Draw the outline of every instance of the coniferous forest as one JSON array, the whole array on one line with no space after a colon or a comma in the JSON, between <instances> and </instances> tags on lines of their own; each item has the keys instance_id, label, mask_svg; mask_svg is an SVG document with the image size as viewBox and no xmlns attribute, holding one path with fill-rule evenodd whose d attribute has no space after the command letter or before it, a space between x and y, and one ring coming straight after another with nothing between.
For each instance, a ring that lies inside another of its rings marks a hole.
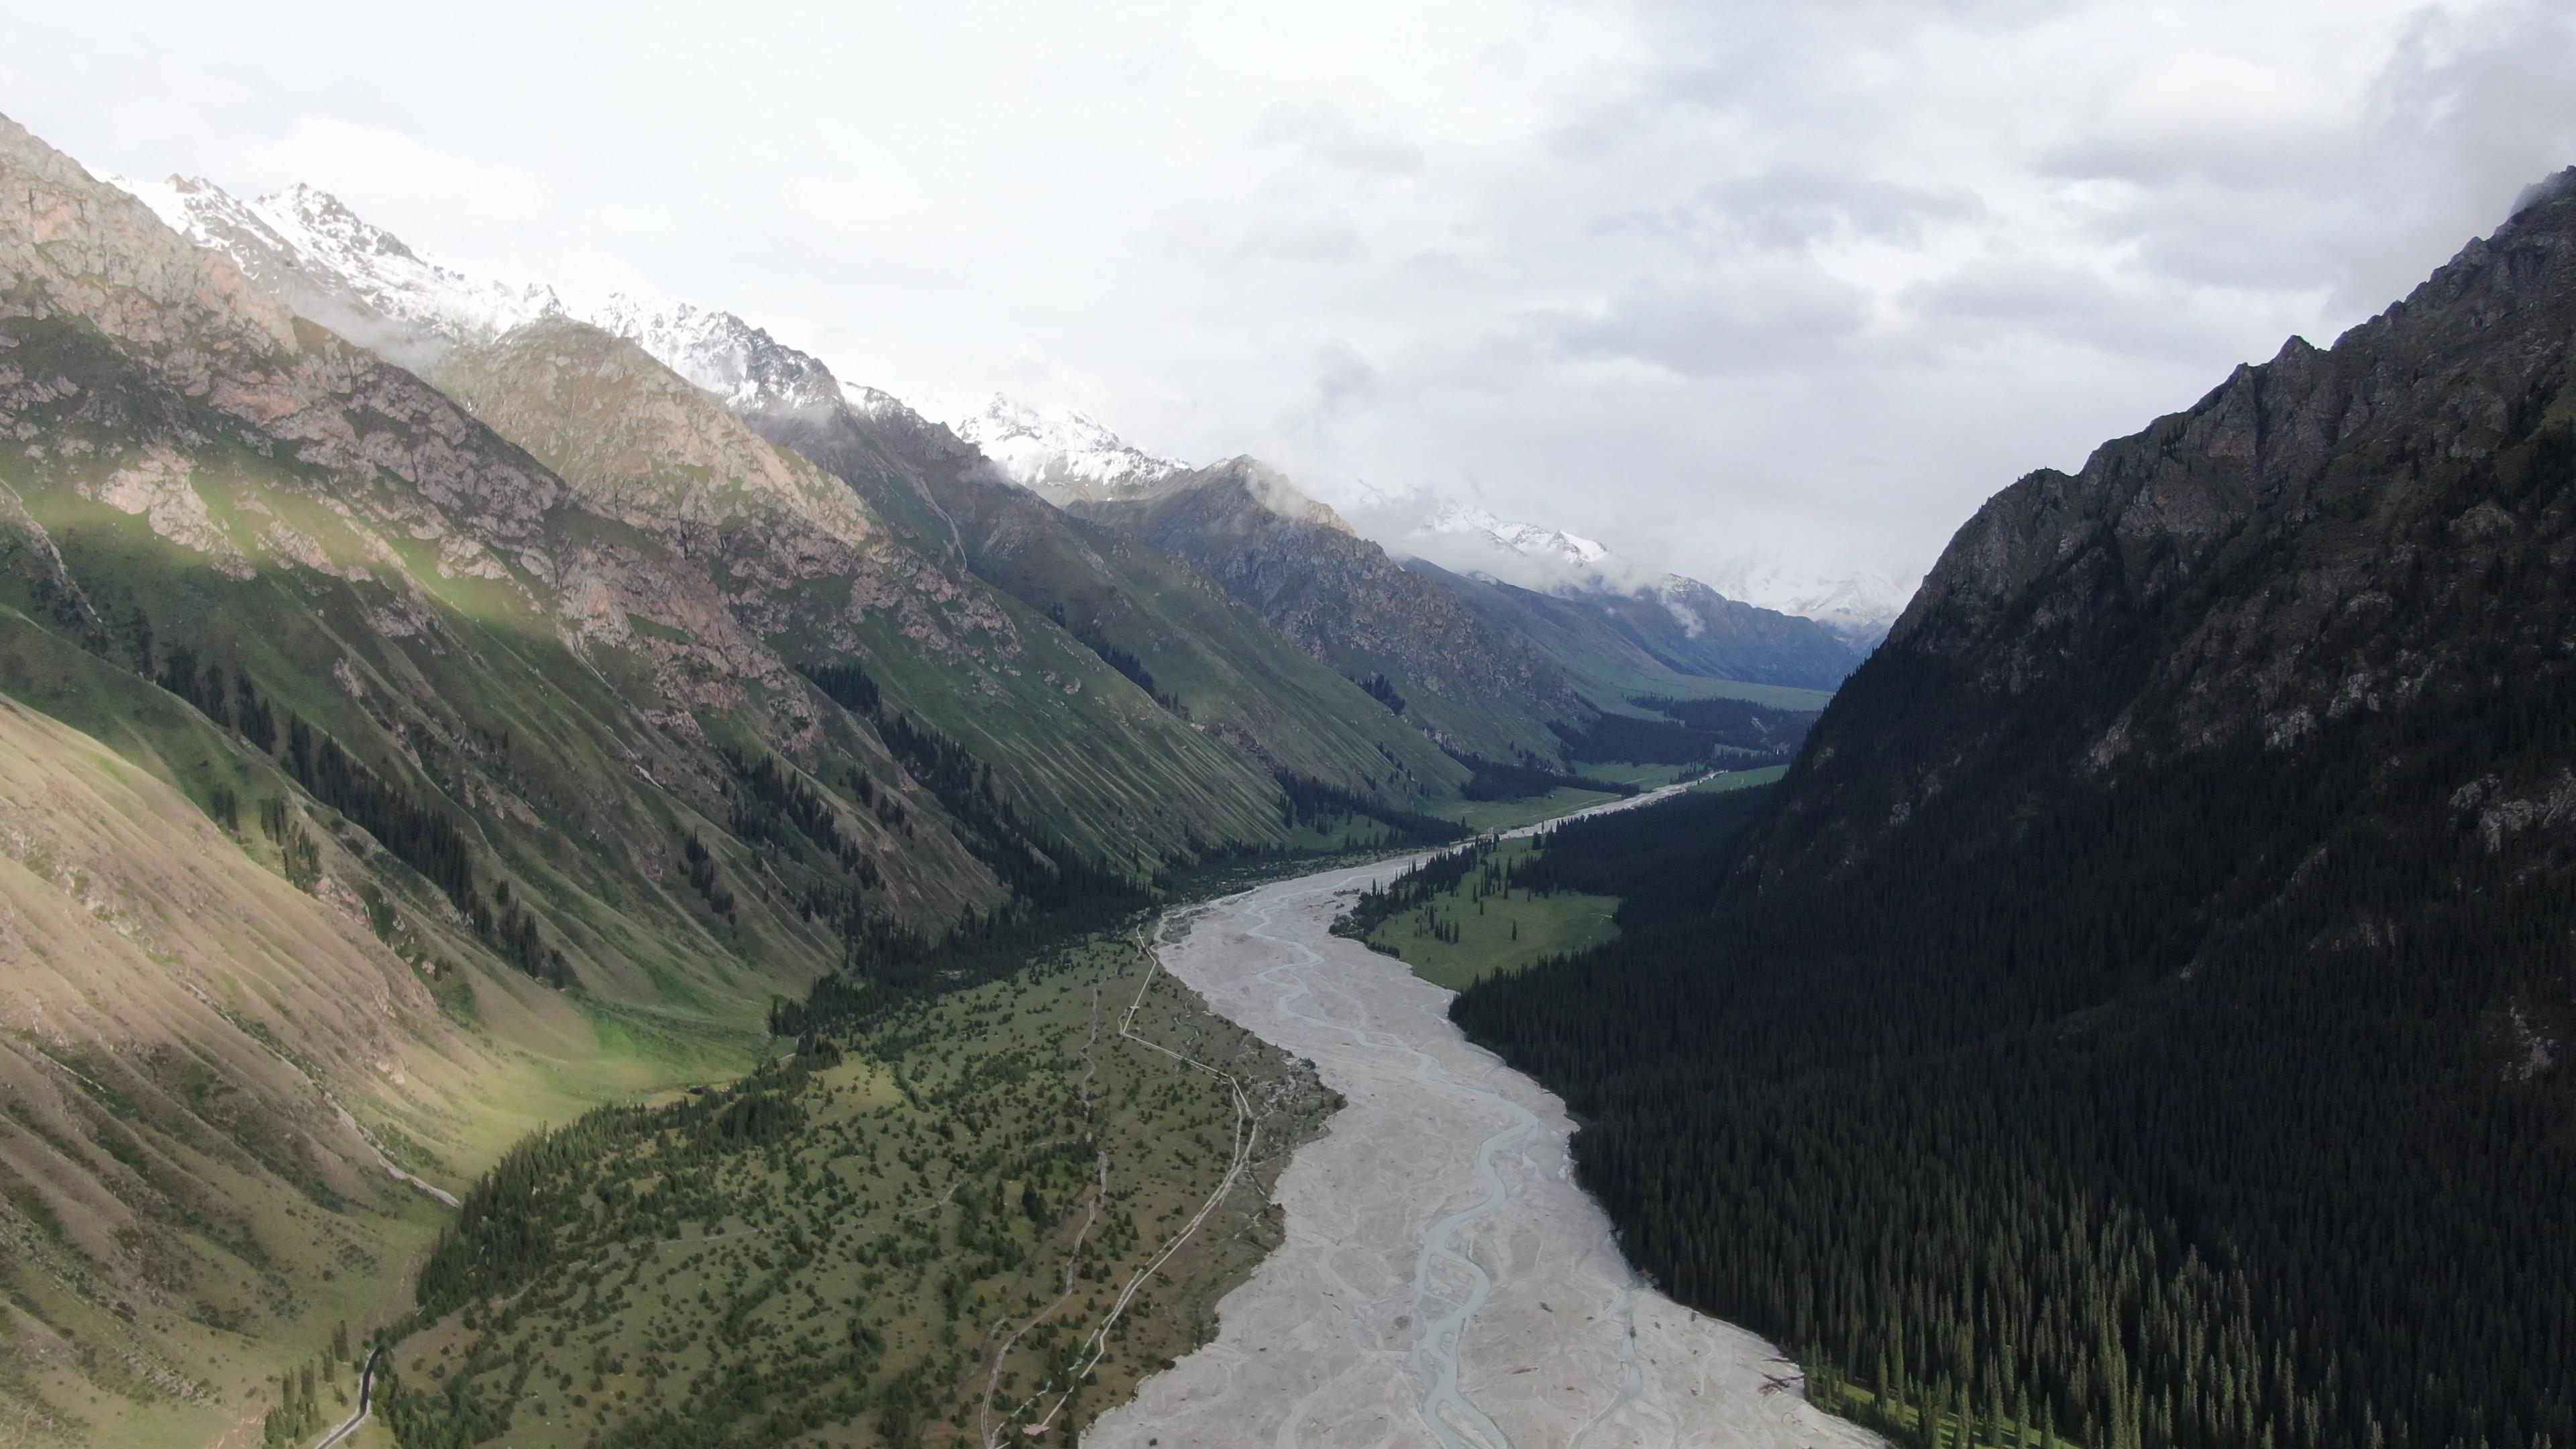
<instances>
[{"instance_id":1,"label":"coniferous forest","mask_svg":"<svg viewBox=\"0 0 2576 1449\"><path fill-rule=\"evenodd\" d=\"M1640 1268L1682 1300L1776 1338L1807 1363L1821 1401L1848 1383L1884 1401L2053 1431L2087 1445L2510 1446L2569 1444L2576 1411L2576 1160L2565 1081L2512 1065L2513 1024L2483 1007L2499 979L2564 951L2570 923L2564 892L2493 879L2425 906L2381 941L2332 937L2330 925L2454 865L2437 853L2354 852L2294 902L2215 934L2194 912L2209 873L2183 845L2250 816L2283 833L2332 801L2333 779L2270 780L2237 762L2048 821L2018 878L1984 886L1908 862L1853 884L1854 912L1710 894L1725 839L1755 806L1749 791L1565 827L1547 858L1577 888L1629 882L1619 943L1472 989L1454 1008L1462 1027L1561 1091L1584 1122L1577 1158ZM2175 862L2154 875L2112 868L2130 858Z\"/></svg>"},{"instance_id":2,"label":"coniferous forest","mask_svg":"<svg viewBox=\"0 0 2576 1449\"><path fill-rule=\"evenodd\" d=\"M1946 789L1889 849L1828 884L1762 867L1784 849L1750 795L1692 799L1560 828L1545 862L1561 885L1627 893L1618 943L1472 989L1453 1009L1465 1030L1558 1089L1584 1122L1577 1157L1641 1269L1682 1300L1776 1338L1807 1362L1818 1397L1905 1426L1929 1403L1948 1420L2037 1425L2087 1445L2519 1448L2576 1443L2576 1095L2547 1044L2564 1038L2576 903L2556 848L2499 840L2455 782L2543 774L2576 753L2576 678L2553 666L2492 669L2398 711L2348 716L2288 753L2251 742L2113 774L2094 788L2016 794L2001 767ZM1862 709L1935 691L1931 664L1900 654L1874 661ZM2507 566L2489 586L2542 609L2560 585ZM2041 751L2055 716L2035 711L1992 757Z\"/></svg>"}]
</instances>

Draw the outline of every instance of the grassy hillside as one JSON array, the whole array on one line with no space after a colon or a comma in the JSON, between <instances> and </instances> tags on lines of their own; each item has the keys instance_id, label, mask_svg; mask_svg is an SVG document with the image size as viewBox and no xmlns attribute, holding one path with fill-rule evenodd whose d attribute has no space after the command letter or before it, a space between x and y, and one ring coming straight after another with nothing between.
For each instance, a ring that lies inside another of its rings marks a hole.
<instances>
[{"instance_id":1,"label":"grassy hillside","mask_svg":"<svg viewBox=\"0 0 2576 1449\"><path fill-rule=\"evenodd\" d=\"M1213 1304L1278 1238L1268 1186L1332 1103L1313 1076L1217 1018L1117 934L1082 940L1013 979L920 1001L890 1016L808 1037L798 1057L718 1090L601 1112L520 1151L477 1194L422 1276L422 1318L395 1346L386 1415L412 1449L504 1437L518 1446L689 1446L1018 1442L1073 1442L1091 1414L1122 1399L1139 1378L1213 1334Z\"/></svg>"},{"instance_id":2,"label":"grassy hillside","mask_svg":"<svg viewBox=\"0 0 2576 1449\"><path fill-rule=\"evenodd\" d=\"M277 1408L276 1374L314 1361L344 1317L361 1332L391 1297L440 1210L386 1165L455 1191L528 1130L644 1088L734 1074L757 1058L770 1002L829 975L861 993L951 931L979 932L1077 890L1130 894L1159 869L1288 837L1281 793L1265 768L1168 712L1059 629L904 546L836 481L717 428L699 396L611 349L536 396L597 447L560 449L560 475L416 378L299 320L24 132L0 122L0 180L20 199L0 234L0 703L9 718L6 952L9 1103L0 1151L14 1372L0 1379L0 1419L102 1443L208 1442ZM858 661L882 696L842 704L798 670ZM538 406L509 416L545 444Z\"/></svg>"},{"instance_id":3,"label":"grassy hillside","mask_svg":"<svg viewBox=\"0 0 2576 1449\"><path fill-rule=\"evenodd\" d=\"M1114 667L1148 696L1260 765L1408 808L1451 798L1468 773L1425 736L1324 661L1282 637L1261 614L1179 556L1072 517L1005 479L949 432L888 401L870 412L853 407L752 416L765 435L826 466L931 550L946 548L975 575Z\"/></svg>"},{"instance_id":4,"label":"grassy hillside","mask_svg":"<svg viewBox=\"0 0 2576 1449\"><path fill-rule=\"evenodd\" d=\"M1556 664L1526 638L1490 625L1443 587L1396 564L1379 545L1361 538L1331 509L1302 494L1284 476L1252 459L1238 458L1165 481L1139 497L1072 504L1077 514L1191 562L1253 608L1279 633L1350 680L1384 679L1405 703L1405 717L1452 751L1510 762L1526 754L1555 759L1561 749L1548 724L1582 724L1591 712Z\"/></svg>"},{"instance_id":5,"label":"grassy hillside","mask_svg":"<svg viewBox=\"0 0 2576 1449\"><path fill-rule=\"evenodd\" d=\"M159 734L157 752L140 760L12 701L0 702L0 1009L17 1028L0 1040L0 1255L12 1370L0 1382L0 1417L13 1436L135 1446L209 1441L276 1405L274 1372L317 1351L343 1322L359 1333L386 1316L408 1268L446 1219L446 1208L393 1170L459 1191L520 1134L618 1090L687 1071L726 1071L741 1058L664 1038L646 1043L568 1010L554 1023L527 1022L524 1004L490 995L478 1011L437 935L391 924L371 905L372 875L320 816L295 809L291 828L312 852L304 885L251 818L227 832L164 774L227 769L250 800L283 796L275 774L207 732ZM524 1043L587 1037L571 1059L503 1043L497 1025Z\"/></svg>"}]
</instances>

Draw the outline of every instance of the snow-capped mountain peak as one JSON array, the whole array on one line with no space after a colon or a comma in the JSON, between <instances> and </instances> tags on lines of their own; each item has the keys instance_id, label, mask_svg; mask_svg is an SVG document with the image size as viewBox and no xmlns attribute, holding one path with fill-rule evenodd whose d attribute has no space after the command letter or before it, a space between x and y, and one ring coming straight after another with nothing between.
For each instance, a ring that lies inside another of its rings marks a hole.
<instances>
[{"instance_id":1,"label":"snow-capped mountain peak","mask_svg":"<svg viewBox=\"0 0 2576 1449\"><path fill-rule=\"evenodd\" d=\"M1188 465L1137 449L1091 415L1072 408L1038 408L996 392L980 410L952 425L960 438L982 450L1010 479L1058 502L1074 499L1100 501L1133 495L1188 470Z\"/></svg>"},{"instance_id":2,"label":"snow-capped mountain peak","mask_svg":"<svg viewBox=\"0 0 2576 1449\"><path fill-rule=\"evenodd\" d=\"M1625 593L1656 582L1655 574L1622 558L1599 541L1539 524L1502 519L1486 509L1452 499L1418 513L1390 545L1452 570L1541 592L1561 593L1608 592Z\"/></svg>"},{"instance_id":3,"label":"snow-capped mountain peak","mask_svg":"<svg viewBox=\"0 0 2576 1449\"><path fill-rule=\"evenodd\" d=\"M736 411L828 406L842 393L839 383L818 359L785 345L733 313L617 293L584 319L632 342L696 386L717 395Z\"/></svg>"},{"instance_id":4,"label":"snow-capped mountain peak","mask_svg":"<svg viewBox=\"0 0 2576 1449\"><path fill-rule=\"evenodd\" d=\"M273 286L302 311L370 346L409 339L414 353L493 337L523 323L567 312L562 299L545 283L470 274L422 255L390 233L363 220L331 194L301 183L256 200L242 201L202 178L172 177L154 184L107 178L145 202L170 226L198 244L224 253L256 281ZM388 339L385 324L421 335L408 339Z\"/></svg>"},{"instance_id":5,"label":"snow-capped mountain peak","mask_svg":"<svg viewBox=\"0 0 2576 1449\"><path fill-rule=\"evenodd\" d=\"M1486 510L1452 500L1442 504L1422 526L1426 531L1482 545L1540 565L1572 571L1575 577L1565 581L1581 583L1585 575L1629 572L1606 546L1594 540L1534 523L1504 520Z\"/></svg>"},{"instance_id":6,"label":"snow-capped mountain peak","mask_svg":"<svg viewBox=\"0 0 2576 1449\"><path fill-rule=\"evenodd\" d=\"M1798 572L1767 560L1739 560L1716 573L1716 585L1730 596L1781 612L1814 618L1855 644L1874 645L1887 631L1915 593L1915 581L1875 570L1834 576Z\"/></svg>"},{"instance_id":7,"label":"snow-capped mountain peak","mask_svg":"<svg viewBox=\"0 0 2576 1449\"><path fill-rule=\"evenodd\" d=\"M690 382L719 396L734 410L829 405L840 397L840 386L819 360L782 344L732 313L617 292L595 305L575 306L544 282L508 279L441 263L360 217L329 193L301 183L247 203L202 179L174 177L154 184L109 177L191 241L226 254L254 280L279 292L300 312L413 368L428 370L456 346L487 343L528 322L567 316L628 339Z\"/></svg>"}]
</instances>

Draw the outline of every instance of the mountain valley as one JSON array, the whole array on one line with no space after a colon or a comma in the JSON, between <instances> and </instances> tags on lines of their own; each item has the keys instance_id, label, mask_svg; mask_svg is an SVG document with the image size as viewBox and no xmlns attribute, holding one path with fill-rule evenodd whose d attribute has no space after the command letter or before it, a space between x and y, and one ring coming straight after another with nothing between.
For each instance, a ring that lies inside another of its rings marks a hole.
<instances>
[{"instance_id":1,"label":"mountain valley","mask_svg":"<svg viewBox=\"0 0 2576 1449\"><path fill-rule=\"evenodd\" d=\"M239 1428L282 1444L329 1418L455 1200L541 1123L750 1070L778 1050L779 1003L908 1000L1126 916L1228 864L1450 837L1495 789L1545 799L1574 766L1564 734L1603 716L1537 653L1339 529L1314 546L1385 596L1363 651L1152 538L1057 510L952 433L725 314L617 299L578 315L543 285L491 286L426 260L309 188L244 205L205 183L113 187L9 125L0 170L23 205L0 250L0 682L18 773L8 777L12 1083L5 1149L18 1372L0 1386L12 1432L104 1443L210 1441ZM1657 680L1676 695L1732 687L1715 675ZM395 1353L388 1406L422 1389Z\"/></svg>"},{"instance_id":2,"label":"mountain valley","mask_svg":"<svg viewBox=\"0 0 2576 1449\"><path fill-rule=\"evenodd\" d=\"M2404 298L2320 348L2296 336L2183 409L1992 493L1915 587L1863 563L1672 562L1765 536L1763 505L1623 552L1561 528L1237 455L1196 463L1136 444L1090 413L992 393L968 412L856 380L888 357L817 357L780 337L844 337L790 299L777 332L723 308L442 262L309 184L246 200L203 178L102 175L0 118L0 1444L290 1449L708 1449L1198 1443L1898 1445L1933 1449L2552 1449L2576 1447L2576 615L2576 168L2544 180ZM1273 200L1334 175L1394 196L1459 161L1276 106L1256 124ZM1595 386L1698 387L1712 359L1593 356L1573 320L1479 310L1479 366L1534 350ZM1418 422L1469 497L1493 408L1453 359ZM1485 263L1440 245L1409 285L1464 288ZM996 375L1068 378L1032 343ZM1295 261L1359 268L1376 234ZM1703 449L1667 483L1715 489Z\"/></svg>"}]
</instances>

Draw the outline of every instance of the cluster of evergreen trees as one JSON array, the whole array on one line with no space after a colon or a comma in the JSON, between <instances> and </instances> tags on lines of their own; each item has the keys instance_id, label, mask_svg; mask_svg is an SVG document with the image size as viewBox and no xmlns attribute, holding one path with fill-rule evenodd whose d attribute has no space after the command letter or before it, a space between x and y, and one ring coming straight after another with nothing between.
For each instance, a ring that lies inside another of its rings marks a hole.
<instances>
[{"instance_id":1,"label":"cluster of evergreen trees","mask_svg":"<svg viewBox=\"0 0 2576 1449\"><path fill-rule=\"evenodd\" d=\"M1642 763L1693 764L1708 760L1717 742L1714 736L1673 721L1603 713L1580 729L1552 720L1549 728L1558 736L1570 758L1581 760L1618 760Z\"/></svg>"},{"instance_id":2,"label":"cluster of evergreen trees","mask_svg":"<svg viewBox=\"0 0 2576 1449\"><path fill-rule=\"evenodd\" d=\"M856 714L874 718L881 704L881 691L871 676L858 664L845 662L815 666L798 665L799 671L827 697Z\"/></svg>"},{"instance_id":3,"label":"cluster of evergreen trees","mask_svg":"<svg viewBox=\"0 0 2576 1449\"><path fill-rule=\"evenodd\" d=\"M1275 776L1281 788L1283 823L1290 830L1340 817L1370 818L1388 827L1398 837L1428 844L1458 840L1469 833L1465 826L1423 813L1385 805L1374 799L1314 779L1283 771Z\"/></svg>"},{"instance_id":4,"label":"cluster of evergreen trees","mask_svg":"<svg viewBox=\"0 0 2576 1449\"><path fill-rule=\"evenodd\" d=\"M278 1404L266 1412L262 1420L262 1449L298 1449L323 1427L326 1416L316 1388L335 1382L339 1365L350 1358L345 1320L335 1328L330 1352L314 1362L307 1362L278 1376Z\"/></svg>"},{"instance_id":5,"label":"cluster of evergreen trees","mask_svg":"<svg viewBox=\"0 0 2576 1449\"><path fill-rule=\"evenodd\" d=\"M1660 719L1603 713L1580 729L1558 723L1550 724L1572 759L1689 765L1705 762L1721 752L1743 761L1791 759L1818 717L1815 712L1785 710L1739 699L1684 699L1644 695L1629 702L1666 717Z\"/></svg>"},{"instance_id":6,"label":"cluster of evergreen trees","mask_svg":"<svg viewBox=\"0 0 2576 1449\"><path fill-rule=\"evenodd\" d=\"M1382 672L1373 672L1364 679L1356 681L1365 692L1385 706L1394 714L1401 716L1406 708L1407 701L1395 688L1391 680Z\"/></svg>"},{"instance_id":7,"label":"cluster of evergreen trees","mask_svg":"<svg viewBox=\"0 0 2576 1449\"><path fill-rule=\"evenodd\" d=\"M280 851L283 873L295 888L310 892L319 880L319 847L303 829L300 820L295 817L287 800L278 796L261 800L259 819L262 832Z\"/></svg>"},{"instance_id":8,"label":"cluster of evergreen trees","mask_svg":"<svg viewBox=\"0 0 2576 1449\"><path fill-rule=\"evenodd\" d=\"M332 736L310 727L301 717L289 714L284 764L308 793L348 818L471 914L478 904L471 851L462 833L444 813L422 805L349 755Z\"/></svg>"},{"instance_id":9,"label":"cluster of evergreen trees","mask_svg":"<svg viewBox=\"0 0 2576 1449\"><path fill-rule=\"evenodd\" d=\"M1175 696L1163 692L1150 671L1139 656L1109 640L1094 623L1078 627L1072 624L1063 604L1050 604L1046 611L1050 620L1154 699L1159 706L1186 719L1190 715L1187 707Z\"/></svg>"},{"instance_id":10,"label":"cluster of evergreen trees","mask_svg":"<svg viewBox=\"0 0 2576 1449\"><path fill-rule=\"evenodd\" d=\"M443 892L494 950L525 973L560 990L576 981L562 952L548 944L535 914L512 900L506 881L497 886L498 909L478 890L471 845L449 816L361 763L328 734L288 710L281 762L308 794L341 814ZM186 701L218 724L229 724L263 753L279 751L278 712L246 671L230 678L218 663L204 662L185 644L157 653L149 619L138 611L133 627L134 647L147 675L164 690ZM278 846L285 875L298 889L311 891L320 878L319 848L283 798L259 803L261 833ZM219 785L210 793L209 812L228 831L238 831L239 796ZM371 917L385 909L371 895Z\"/></svg>"},{"instance_id":11,"label":"cluster of evergreen trees","mask_svg":"<svg viewBox=\"0 0 2576 1449\"><path fill-rule=\"evenodd\" d=\"M1078 639L1115 670L1135 684L1165 709L1185 716L1187 712L1176 697L1167 694L1160 689L1155 678L1136 654L1096 635L1077 635Z\"/></svg>"},{"instance_id":12,"label":"cluster of evergreen trees","mask_svg":"<svg viewBox=\"0 0 2576 1449\"><path fill-rule=\"evenodd\" d=\"M1465 799L1482 801L1524 799L1544 795L1563 787L1629 797L1640 793L1637 787L1625 783L1577 775L1553 769L1527 758L1516 764L1495 761L1470 753L1450 751L1451 755L1474 772L1461 791Z\"/></svg>"},{"instance_id":13,"label":"cluster of evergreen trees","mask_svg":"<svg viewBox=\"0 0 2576 1449\"><path fill-rule=\"evenodd\" d=\"M693 830L684 843L682 852L685 875L692 888L698 892L711 911L725 917L730 925L736 920L736 901L731 888L722 882L720 867L698 833Z\"/></svg>"},{"instance_id":14,"label":"cluster of evergreen trees","mask_svg":"<svg viewBox=\"0 0 2576 1449\"><path fill-rule=\"evenodd\" d=\"M471 844L445 811L426 804L353 757L332 736L287 710L281 763L311 797L334 809L445 894L496 952L531 977L560 989L576 983L562 950L549 945L535 915L511 898L506 881L497 886L498 908L478 890ZM138 613L134 628L138 653L153 681L218 723L230 725L262 752L279 751L278 713L246 671L229 677L219 664L201 661L192 649L180 644L156 655L148 619ZM285 875L298 889L312 890L320 878L319 847L283 798L259 802L261 833L278 846ZM228 830L238 831L239 796L220 785L210 792L209 813Z\"/></svg>"},{"instance_id":15,"label":"cluster of evergreen trees","mask_svg":"<svg viewBox=\"0 0 2576 1449\"><path fill-rule=\"evenodd\" d=\"M748 765L738 753L730 756L738 788L733 793L730 832L742 840L790 847L787 829L794 829L846 872L871 888L881 883L880 870L856 837L843 829L837 806L800 774L781 766L775 756L765 754ZM867 777L853 770L861 782Z\"/></svg>"},{"instance_id":16,"label":"cluster of evergreen trees","mask_svg":"<svg viewBox=\"0 0 2576 1449\"><path fill-rule=\"evenodd\" d=\"M1471 873L1482 868L1490 871L1497 841L1484 837L1457 849L1442 852L1402 871L1383 889L1373 881L1348 911L1336 919L1331 928L1335 934L1365 940L1378 926L1409 909L1426 904L1456 888Z\"/></svg>"},{"instance_id":17,"label":"cluster of evergreen trees","mask_svg":"<svg viewBox=\"0 0 2576 1449\"><path fill-rule=\"evenodd\" d=\"M1706 735L1713 746L1783 759L1793 756L1819 717L1819 712L1789 710L1733 698L1683 699L1664 696L1639 696L1629 702L1666 716L1698 734Z\"/></svg>"},{"instance_id":18,"label":"cluster of evergreen trees","mask_svg":"<svg viewBox=\"0 0 2576 1449\"><path fill-rule=\"evenodd\" d=\"M447 895L496 953L533 979L560 990L577 984L564 952L549 943L535 913L515 899L506 879L497 883L490 900L478 889L471 845L445 812L425 805L348 754L333 737L289 713L284 764L312 796L340 812Z\"/></svg>"}]
</instances>

